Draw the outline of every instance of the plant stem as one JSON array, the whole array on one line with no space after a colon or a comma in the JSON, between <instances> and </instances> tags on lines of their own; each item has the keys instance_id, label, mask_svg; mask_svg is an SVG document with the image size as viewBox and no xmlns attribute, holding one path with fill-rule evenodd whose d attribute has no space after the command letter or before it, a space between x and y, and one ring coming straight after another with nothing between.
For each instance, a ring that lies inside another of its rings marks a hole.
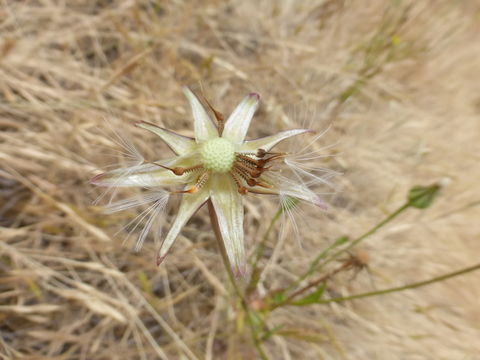
<instances>
[{"instance_id":1,"label":"plant stem","mask_svg":"<svg viewBox=\"0 0 480 360\"><path fill-rule=\"evenodd\" d=\"M296 287L304 280L313 274L317 268L318 265L321 259L327 255L332 249L338 246L335 242L334 242L325 249L314 259L310 265L308 270L295 281L290 284L286 289L287 291L291 290Z\"/></svg>"},{"instance_id":2,"label":"plant stem","mask_svg":"<svg viewBox=\"0 0 480 360\"><path fill-rule=\"evenodd\" d=\"M337 251L321 264L319 265L320 260L330 252L336 246L335 242L320 253L314 260L307 271L302 275L286 289L287 291L292 289L299 285L302 281L311 276L314 272L319 270L337 258L374 233L387 224L412 205L408 201L375 226L359 237L350 242L347 246ZM334 273L329 273L320 277L320 278L308 284L304 287L291 294L286 301L281 303L284 304L290 302L293 298L311 288L316 284L320 284L325 280L338 272L339 271L334 271ZM339 268L343 268L343 264L342 266Z\"/></svg>"},{"instance_id":3,"label":"plant stem","mask_svg":"<svg viewBox=\"0 0 480 360\"><path fill-rule=\"evenodd\" d=\"M365 233L351 242L345 247L335 252L330 258L326 260L321 264L314 270L319 270L329 263L334 260L339 256L343 254L377 231L395 218L411 206L410 202L407 202L404 204L375 226ZM307 271L307 275L302 278L304 278L310 275L314 271L310 269L309 274Z\"/></svg>"},{"instance_id":4,"label":"plant stem","mask_svg":"<svg viewBox=\"0 0 480 360\"><path fill-rule=\"evenodd\" d=\"M258 263L263 255L266 245L266 243L274 226L280 217L283 211L280 207L277 211L271 221L266 231L257 247L257 248L253 255L253 261L252 266L251 277L249 283L247 287L248 289L252 290L256 285L255 281L260 278L262 271L258 271Z\"/></svg>"},{"instance_id":5,"label":"plant stem","mask_svg":"<svg viewBox=\"0 0 480 360\"><path fill-rule=\"evenodd\" d=\"M324 304L326 303L339 302L370 297L392 293L420 287L428 285L454 277L478 270L480 270L480 263L475 265L459 270L426 280L412 283L402 286L375 291L358 294L344 297L339 297L330 299L320 300L319 303Z\"/></svg>"},{"instance_id":6,"label":"plant stem","mask_svg":"<svg viewBox=\"0 0 480 360\"><path fill-rule=\"evenodd\" d=\"M298 289L287 297L283 302L279 303L272 307L272 310L281 306L288 305L298 296L302 294L310 289L315 287L326 281L340 272L349 269L353 265L353 261L346 261L341 265L337 268L328 273L323 275L317 279L311 282L302 288Z\"/></svg>"},{"instance_id":7,"label":"plant stem","mask_svg":"<svg viewBox=\"0 0 480 360\"><path fill-rule=\"evenodd\" d=\"M255 251L255 256L253 264L253 267L256 267L259 260L263 254L265 247L267 241L273 228L273 227L280 217L282 213L282 208L280 208L275 214L270 223L260 243L256 252Z\"/></svg>"},{"instance_id":8,"label":"plant stem","mask_svg":"<svg viewBox=\"0 0 480 360\"><path fill-rule=\"evenodd\" d=\"M239 297L241 305L247 317L247 321L249 325L251 332L252 338L255 346L262 360L269 360L261 346L261 341L259 337L255 328L255 325L251 319L249 305L238 286L229 261L226 252L217 217L211 200L208 200L208 208L211 221L212 225L220 252L222 257L223 262L228 274L228 276L236 294Z\"/></svg>"}]
</instances>

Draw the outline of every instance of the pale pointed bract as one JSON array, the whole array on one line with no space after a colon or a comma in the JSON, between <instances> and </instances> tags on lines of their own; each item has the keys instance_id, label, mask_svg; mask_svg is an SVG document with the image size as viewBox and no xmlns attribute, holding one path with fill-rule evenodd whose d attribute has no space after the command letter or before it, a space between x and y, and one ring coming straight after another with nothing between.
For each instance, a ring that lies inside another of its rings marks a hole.
<instances>
[{"instance_id":1,"label":"pale pointed bract","mask_svg":"<svg viewBox=\"0 0 480 360\"><path fill-rule=\"evenodd\" d=\"M170 196L182 196L181 203L173 222L159 249L157 263L161 263L171 248L182 228L196 211L207 201L211 200L226 253L235 274L242 275L246 273L243 220L244 214L242 197L248 193L277 195L282 199L287 196L312 203L320 207L324 207L324 203L318 195L309 187L312 181L301 179L302 171L294 172L295 178L288 178L278 172L278 167L286 165L287 153L270 152L280 142L294 136L313 132L308 129L292 129L262 138L244 141L246 134L259 102L259 94L251 93L244 98L223 124L223 116L209 105L218 121L217 126L194 93L188 88L184 88L184 92L189 102L194 120L195 139L184 136L150 123L142 121L135 124L139 127L145 129L159 136L177 156L166 160L135 165L125 169L118 169L98 175L91 180L92 184L108 187L139 187L152 189L174 187L170 192ZM128 200L110 204L110 211L118 211L149 202ZM141 243L146 235L146 231L141 231ZM148 229L152 222L149 218L146 225ZM153 215L158 217L158 211L152 211Z\"/></svg>"},{"instance_id":2,"label":"pale pointed bract","mask_svg":"<svg viewBox=\"0 0 480 360\"><path fill-rule=\"evenodd\" d=\"M177 134L174 132L144 121L136 122L136 126L150 131L157 135L178 155L185 155L189 153L193 148L195 144L195 140L189 137Z\"/></svg>"},{"instance_id":3,"label":"pale pointed bract","mask_svg":"<svg viewBox=\"0 0 480 360\"><path fill-rule=\"evenodd\" d=\"M194 121L194 128L195 136L197 143L203 142L208 140L214 137L218 137L218 132L214 124L199 100L188 87L184 87L184 93L188 100L190 104Z\"/></svg>"},{"instance_id":4,"label":"pale pointed bract","mask_svg":"<svg viewBox=\"0 0 480 360\"><path fill-rule=\"evenodd\" d=\"M292 130L283 131L276 134L253 140L245 141L240 147L240 152L248 152L257 153L258 149L262 149L266 151L269 151L276 145L280 142L290 137L310 132L313 130L305 129L294 129Z\"/></svg>"},{"instance_id":5,"label":"pale pointed bract","mask_svg":"<svg viewBox=\"0 0 480 360\"><path fill-rule=\"evenodd\" d=\"M237 190L236 183L227 175L223 175L212 179L212 183L211 198L215 212L216 213L221 234L223 239L226 252L231 264L234 264L235 274L242 275L246 273L243 222L243 218L244 214L242 196Z\"/></svg>"},{"instance_id":6,"label":"pale pointed bract","mask_svg":"<svg viewBox=\"0 0 480 360\"><path fill-rule=\"evenodd\" d=\"M256 110L258 106L260 97L257 93L252 93L245 97L242 101L235 109L226 121L222 136L235 144L239 144L243 143L248 129L251 121Z\"/></svg>"},{"instance_id":7,"label":"pale pointed bract","mask_svg":"<svg viewBox=\"0 0 480 360\"><path fill-rule=\"evenodd\" d=\"M168 233L159 250L157 258L157 266L161 263L167 254L176 238L185 224L190 218L208 199L210 194L208 188L203 188L195 193L183 196L177 215Z\"/></svg>"}]
</instances>

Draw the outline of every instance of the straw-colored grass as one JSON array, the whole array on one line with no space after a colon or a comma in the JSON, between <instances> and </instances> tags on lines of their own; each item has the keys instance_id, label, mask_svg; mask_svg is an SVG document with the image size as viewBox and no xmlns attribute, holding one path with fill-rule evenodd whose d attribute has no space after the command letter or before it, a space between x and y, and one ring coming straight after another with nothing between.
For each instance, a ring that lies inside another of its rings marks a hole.
<instances>
[{"instance_id":1,"label":"straw-colored grass","mask_svg":"<svg viewBox=\"0 0 480 360\"><path fill-rule=\"evenodd\" d=\"M185 228L164 264L156 268L153 235L139 253L131 251L137 231L123 244L129 229L121 230L139 211L103 215L102 203L91 205L101 192L89 184L87 179L111 165L120 166L125 160L116 154L115 131L134 143L147 160L165 158L168 149L151 134L133 126L134 120L146 120L192 136L192 119L180 86L189 85L199 93L201 86L212 104L226 115L247 92L256 91L262 95L262 105L247 136L255 138L307 122L320 131L332 126L317 146L337 145L325 151L336 156L325 159L324 166L345 173L334 179L336 193L325 197L331 208L326 213L304 209L308 216L300 222L300 242L290 235L279 237L277 227L267 245L270 258L258 291L280 287L300 273L323 247L340 235L360 235L401 204L409 188L417 184L448 183L433 206L425 211L411 210L359 246L369 270L340 277L328 285L329 296L347 295L419 281L477 262L480 254L480 140L480 42L480 7L476 1L286 1L53 1L1 1L0 8L0 354L3 359L250 359L258 357L245 326L235 322L239 309L222 265L205 208L196 214ZM419 289L338 304L278 308L269 317L268 326L284 325L282 333L271 337L263 346L270 359L477 359L480 353L480 318L478 273L474 273ZM247 197L245 231L248 251L260 240L276 210L275 202ZM175 202L166 214L165 230L175 214ZM137 190L119 191L120 197L134 194Z\"/></svg>"}]
</instances>

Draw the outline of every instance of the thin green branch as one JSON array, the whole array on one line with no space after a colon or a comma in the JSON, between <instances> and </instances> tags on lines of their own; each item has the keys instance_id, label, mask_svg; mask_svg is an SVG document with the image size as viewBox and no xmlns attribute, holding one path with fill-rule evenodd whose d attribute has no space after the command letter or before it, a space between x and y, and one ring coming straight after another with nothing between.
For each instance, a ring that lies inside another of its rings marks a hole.
<instances>
[{"instance_id":1,"label":"thin green branch","mask_svg":"<svg viewBox=\"0 0 480 360\"><path fill-rule=\"evenodd\" d=\"M293 289L297 287L301 282L312 275L317 269L317 267L321 260L333 249L338 246L337 241L335 241L321 252L311 263L307 271L303 274L295 281L290 285L288 286L286 290L288 291Z\"/></svg>"},{"instance_id":2,"label":"thin green branch","mask_svg":"<svg viewBox=\"0 0 480 360\"><path fill-rule=\"evenodd\" d=\"M271 232L272 231L274 226L280 217L283 211L281 207L280 209L278 209L271 221L265 233L254 254L254 259L252 265L252 269L255 270L258 264L258 262L262 256L267 242Z\"/></svg>"},{"instance_id":3,"label":"thin green branch","mask_svg":"<svg viewBox=\"0 0 480 360\"><path fill-rule=\"evenodd\" d=\"M343 297L338 297L329 299L321 300L318 303L322 304L336 302L340 302L370 297L382 295L412 289L421 287L445 280L471 272L478 270L480 270L480 263L472 266L459 270L426 280L412 283L402 286L369 292L354 295Z\"/></svg>"},{"instance_id":4,"label":"thin green branch","mask_svg":"<svg viewBox=\"0 0 480 360\"><path fill-rule=\"evenodd\" d=\"M274 226L279 219L283 211L284 210L280 207L275 214L272 219L266 231L252 256L253 256L252 268L251 275L247 288L247 294L253 291L256 287L257 283L260 278L262 271L259 269L258 264L259 260L261 259L265 250L266 244L269 238Z\"/></svg>"},{"instance_id":5,"label":"thin green branch","mask_svg":"<svg viewBox=\"0 0 480 360\"><path fill-rule=\"evenodd\" d=\"M393 220L404 211L411 206L411 202L407 202L395 211L375 226L359 237L352 241L345 247L337 251L331 255L329 259L326 260L314 270L319 270L337 258L351 249L365 239ZM310 274L314 271L310 270Z\"/></svg>"},{"instance_id":6,"label":"thin green branch","mask_svg":"<svg viewBox=\"0 0 480 360\"><path fill-rule=\"evenodd\" d=\"M295 291L291 294L283 301L279 303L272 306L271 310L283 306L291 304L298 296L303 294L312 288L317 287L321 284L325 282L340 272L349 269L353 265L352 261L347 261L332 271L311 282L305 286Z\"/></svg>"},{"instance_id":7,"label":"thin green branch","mask_svg":"<svg viewBox=\"0 0 480 360\"><path fill-rule=\"evenodd\" d=\"M332 249L339 245L335 242L324 250L315 258L306 272L302 274L299 278L288 287L287 291L296 287L304 280L311 276L315 272L321 269L334 260L351 249L352 248L371 235L390 222L404 211L411 206L411 202L409 200L379 223L363 234L349 243L348 245L337 251L319 265L321 259L328 255ZM303 293L311 287L311 283L298 290L288 297L290 299L298 295ZM324 276L321 276L319 281L315 281L312 283L320 283Z\"/></svg>"}]
</instances>

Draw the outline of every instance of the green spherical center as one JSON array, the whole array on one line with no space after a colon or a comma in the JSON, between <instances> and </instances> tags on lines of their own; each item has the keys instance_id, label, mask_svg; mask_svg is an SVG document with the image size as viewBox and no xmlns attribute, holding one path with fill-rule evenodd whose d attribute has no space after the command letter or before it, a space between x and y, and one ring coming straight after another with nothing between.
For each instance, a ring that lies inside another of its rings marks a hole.
<instances>
[{"instance_id":1,"label":"green spherical center","mask_svg":"<svg viewBox=\"0 0 480 360\"><path fill-rule=\"evenodd\" d=\"M223 173L230 171L234 162L235 158L235 152L234 145L229 141L223 138L217 138L206 141L202 146L200 152L201 156L201 160L204 167L205 168L214 172Z\"/></svg>"}]
</instances>

